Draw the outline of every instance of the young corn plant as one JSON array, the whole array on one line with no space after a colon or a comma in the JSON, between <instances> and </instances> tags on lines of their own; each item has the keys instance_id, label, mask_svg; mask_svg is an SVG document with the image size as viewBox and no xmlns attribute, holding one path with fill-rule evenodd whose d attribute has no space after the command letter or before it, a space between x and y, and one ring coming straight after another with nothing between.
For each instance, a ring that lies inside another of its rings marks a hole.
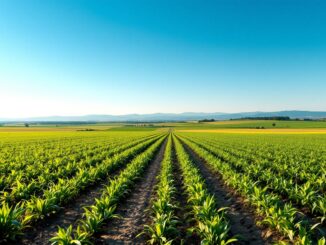
<instances>
[{"instance_id":1,"label":"young corn plant","mask_svg":"<svg viewBox=\"0 0 326 245\"><path fill-rule=\"evenodd\" d=\"M91 236L97 232L99 232L104 221L104 217L103 217L102 213L98 212L96 206L93 206L89 208L85 208L84 219L80 221L81 225L78 227L81 227L82 230L88 233L88 236Z\"/></svg>"},{"instance_id":2,"label":"young corn plant","mask_svg":"<svg viewBox=\"0 0 326 245\"><path fill-rule=\"evenodd\" d=\"M24 215L25 211L25 208L20 204L15 205L14 207L10 207L7 203L3 202L1 207L0 210L0 241L3 240L12 240L16 239L16 237L22 234L24 228L28 227L29 223L30 223L33 216L31 215Z\"/></svg>"},{"instance_id":3,"label":"young corn plant","mask_svg":"<svg viewBox=\"0 0 326 245\"><path fill-rule=\"evenodd\" d=\"M73 232L73 228L71 224L67 229L64 229L60 227L58 229L57 235L53 237L50 239L51 245L82 245L93 244L89 241L88 237L88 234L78 229L74 234Z\"/></svg>"},{"instance_id":4,"label":"young corn plant","mask_svg":"<svg viewBox=\"0 0 326 245\"><path fill-rule=\"evenodd\" d=\"M34 196L30 201L26 202L26 213L32 215L33 215L33 219L37 220L39 219L43 219L48 216L52 213L56 212L59 208L58 204L57 206L55 200L56 199L44 199L37 197Z\"/></svg>"}]
</instances>

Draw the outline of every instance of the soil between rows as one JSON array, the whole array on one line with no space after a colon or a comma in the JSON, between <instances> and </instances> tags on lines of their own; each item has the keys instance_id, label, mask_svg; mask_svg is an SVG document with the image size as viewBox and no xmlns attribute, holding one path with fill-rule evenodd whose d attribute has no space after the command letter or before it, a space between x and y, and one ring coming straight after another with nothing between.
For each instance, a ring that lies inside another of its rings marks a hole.
<instances>
[{"instance_id":1,"label":"soil between rows","mask_svg":"<svg viewBox=\"0 0 326 245\"><path fill-rule=\"evenodd\" d=\"M165 150L167 141L167 137L153 160L145 171L145 173L136 185L135 188L124 202L121 202L117 208L116 213L122 217L120 218L111 220L107 224L103 226L102 232L96 235L96 240L95 244L145 244L146 242L144 237L136 237L141 231L142 233L145 224L149 223L150 218L149 211L151 198L154 194L157 181L157 177L159 173Z\"/></svg>"},{"instance_id":2,"label":"soil between rows","mask_svg":"<svg viewBox=\"0 0 326 245\"><path fill-rule=\"evenodd\" d=\"M207 187L211 193L215 195L219 207L228 207L227 217L230 223L230 235L234 236L238 235L239 240L236 244L250 244L254 245L267 244L272 244L274 240L278 240L273 238L271 233L267 230L262 229L256 225L256 219L255 215L253 211L249 206L245 204L244 199L224 184L223 180L220 174L214 170L209 167L205 160L199 157L188 145L181 141L186 151L191 157L194 163L199 169L201 174L206 181Z\"/></svg>"}]
</instances>

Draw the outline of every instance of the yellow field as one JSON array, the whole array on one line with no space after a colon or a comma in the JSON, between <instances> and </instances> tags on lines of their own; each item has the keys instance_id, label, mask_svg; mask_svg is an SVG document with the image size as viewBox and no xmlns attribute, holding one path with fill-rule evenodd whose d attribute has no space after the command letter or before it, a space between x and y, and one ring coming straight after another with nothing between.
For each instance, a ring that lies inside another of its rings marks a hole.
<instances>
[{"instance_id":1,"label":"yellow field","mask_svg":"<svg viewBox=\"0 0 326 245\"><path fill-rule=\"evenodd\" d=\"M61 132L59 131L67 132L84 130L89 129L102 131L100 130L107 130L117 126L108 126L100 125L96 125L94 126L72 126L52 127L41 127L36 126L30 127L0 127L0 132Z\"/></svg>"},{"instance_id":2,"label":"yellow field","mask_svg":"<svg viewBox=\"0 0 326 245\"><path fill-rule=\"evenodd\" d=\"M192 129L178 130L176 131L183 132L199 132L216 133L220 133L249 134L326 134L326 129L324 128L318 129L310 129L306 128L308 129Z\"/></svg>"},{"instance_id":3,"label":"yellow field","mask_svg":"<svg viewBox=\"0 0 326 245\"><path fill-rule=\"evenodd\" d=\"M224 125L234 125L248 123L252 123L261 122L265 120L259 120L261 121L255 120L235 120L231 121L229 120L227 121L222 121L208 122L205 123L209 124Z\"/></svg>"}]
</instances>

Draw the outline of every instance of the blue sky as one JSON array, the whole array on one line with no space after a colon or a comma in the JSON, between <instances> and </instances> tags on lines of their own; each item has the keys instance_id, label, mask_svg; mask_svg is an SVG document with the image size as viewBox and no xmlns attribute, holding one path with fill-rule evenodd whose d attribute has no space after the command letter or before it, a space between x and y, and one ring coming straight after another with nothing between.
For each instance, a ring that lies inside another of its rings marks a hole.
<instances>
[{"instance_id":1,"label":"blue sky","mask_svg":"<svg viewBox=\"0 0 326 245\"><path fill-rule=\"evenodd\" d=\"M0 118L55 115L110 114L195 111L208 112L272 111L287 109L326 110L326 2L321 0L244 0L188 1L132 0L119 1L99 0L1 0L0 8Z\"/></svg>"}]
</instances>

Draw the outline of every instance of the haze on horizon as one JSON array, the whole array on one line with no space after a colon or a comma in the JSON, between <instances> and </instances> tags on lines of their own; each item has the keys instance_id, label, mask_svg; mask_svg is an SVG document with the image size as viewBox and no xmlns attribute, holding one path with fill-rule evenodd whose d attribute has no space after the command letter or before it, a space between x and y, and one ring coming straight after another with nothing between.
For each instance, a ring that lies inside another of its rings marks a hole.
<instances>
[{"instance_id":1,"label":"haze on horizon","mask_svg":"<svg viewBox=\"0 0 326 245\"><path fill-rule=\"evenodd\" d=\"M166 112L173 113L188 112L225 112L303 110L326 111L326 2L321 0L306 1L302 0L236 0L200 1L147 1L61 0L2 0L0 6L0 118L15 118L60 115L117 114Z\"/></svg>"}]
</instances>

